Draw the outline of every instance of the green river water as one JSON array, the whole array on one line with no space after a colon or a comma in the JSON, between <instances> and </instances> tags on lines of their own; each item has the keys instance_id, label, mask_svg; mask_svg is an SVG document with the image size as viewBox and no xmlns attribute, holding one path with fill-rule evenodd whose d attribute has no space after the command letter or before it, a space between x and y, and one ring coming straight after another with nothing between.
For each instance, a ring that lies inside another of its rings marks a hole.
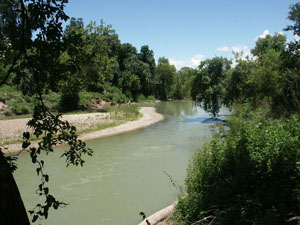
<instances>
[{"instance_id":1,"label":"green river water","mask_svg":"<svg viewBox=\"0 0 300 225\"><path fill-rule=\"evenodd\" d=\"M67 207L57 210L51 210L47 220L37 221L36 224L61 225L137 225L142 219L139 214L142 210L147 216L173 203L179 194L179 190L171 184L169 176L181 186L184 182L188 163L196 149L210 138L212 132L210 116L200 108L193 105L192 101L173 101L157 103L157 111L165 115L166 120L149 127L122 135L97 140L87 141L88 146L94 150L94 157L85 157L86 162L83 168L70 166L67 169L63 158L59 158L63 151L59 149L45 157L46 170L50 176L50 189L59 200L69 203ZM39 197L35 194L39 181L36 175L35 169L30 160L29 154L21 154L18 161L18 169L14 175L27 209L34 207L39 201ZM229 113L224 111L220 114Z\"/></svg>"}]
</instances>

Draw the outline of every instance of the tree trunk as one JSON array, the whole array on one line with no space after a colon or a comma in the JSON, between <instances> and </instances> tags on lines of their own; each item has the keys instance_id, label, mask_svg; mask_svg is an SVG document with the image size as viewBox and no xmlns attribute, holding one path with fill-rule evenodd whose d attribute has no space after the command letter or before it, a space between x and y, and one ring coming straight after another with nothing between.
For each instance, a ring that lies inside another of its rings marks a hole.
<instances>
[{"instance_id":1,"label":"tree trunk","mask_svg":"<svg viewBox=\"0 0 300 225\"><path fill-rule=\"evenodd\" d=\"M22 200L17 186L13 176L3 154L0 149L0 224L5 225L31 225L28 218L27 213Z\"/></svg>"}]
</instances>

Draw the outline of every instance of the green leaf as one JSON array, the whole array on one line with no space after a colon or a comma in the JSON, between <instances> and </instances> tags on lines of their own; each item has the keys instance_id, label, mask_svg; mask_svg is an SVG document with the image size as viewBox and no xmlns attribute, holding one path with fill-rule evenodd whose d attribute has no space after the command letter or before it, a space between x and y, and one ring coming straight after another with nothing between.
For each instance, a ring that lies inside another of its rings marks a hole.
<instances>
[{"instance_id":1,"label":"green leaf","mask_svg":"<svg viewBox=\"0 0 300 225\"><path fill-rule=\"evenodd\" d=\"M22 143L22 149L24 149L28 147L31 143L26 141Z\"/></svg>"},{"instance_id":2,"label":"green leaf","mask_svg":"<svg viewBox=\"0 0 300 225\"><path fill-rule=\"evenodd\" d=\"M28 139L30 138L30 133L28 132L23 132L23 138Z\"/></svg>"},{"instance_id":3,"label":"green leaf","mask_svg":"<svg viewBox=\"0 0 300 225\"><path fill-rule=\"evenodd\" d=\"M33 224L38 218L38 215L34 215L32 220Z\"/></svg>"}]
</instances>

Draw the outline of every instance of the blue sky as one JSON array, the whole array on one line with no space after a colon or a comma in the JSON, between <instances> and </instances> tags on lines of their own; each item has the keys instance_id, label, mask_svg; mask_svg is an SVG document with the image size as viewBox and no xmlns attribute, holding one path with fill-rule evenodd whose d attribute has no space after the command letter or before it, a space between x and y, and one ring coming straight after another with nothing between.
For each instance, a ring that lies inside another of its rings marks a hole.
<instances>
[{"instance_id":1,"label":"blue sky","mask_svg":"<svg viewBox=\"0 0 300 225\"><path fill-rule=\"evenodd\" d=\"M178 69L183 66L189 66L194 67L199 65L200 60L217 56L224 56L232 59L232 50L238 51L242 50L247 53L255 46L255 41L257 37L263 34L273 34L276 32L282 32L286 34L289 40L294 38L290 33L283 32L284 27L291 23L287 18L290 5L298 2L294 0L171 0L74 0L70 0L65 9L67 14L71 17L82 18L87 25L90 21L99 22L102 18L106 24L111 24L116 31L122 43L130 43L135 46L139 50L142 45L148 45L154 52L156 60L160 57L165 57L169 59L170 63L175 65Z\"/></svg>"}]
</instances>

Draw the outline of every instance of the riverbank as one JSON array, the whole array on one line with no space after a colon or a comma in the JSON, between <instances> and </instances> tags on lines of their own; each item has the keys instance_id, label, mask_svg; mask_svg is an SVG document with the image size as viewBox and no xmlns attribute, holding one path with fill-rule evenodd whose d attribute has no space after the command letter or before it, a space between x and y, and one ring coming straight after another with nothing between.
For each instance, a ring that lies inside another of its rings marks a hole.
<instances>
[{"instance_id":1,"label":"riverbank","mask_svg":"<svg viewBox=\"0 0 300 225\"><path fill-rule=\"evenodd\" d=\"M132 131L139 129L141 129L159 122L163 120L164 120L164 116L161 114L157 113L155 108L153 107L141 107L139 112L143 115L137 120L127 122L118 126L105 129L94 132L81 135L80 134L80 139L85 140L104 138L110 136L118 135L124 133Z\"/></svg>"},{"instance_id":2,"label":"riverbank","mask_svg":"<svg viewBox=\"0 0 300 225\"><path fill-rule=\"evenodd\" d=\"M141 107L139 111L142 116L138 120L132 121L127 122L114 127L111 127L87 133L83 133L78 136L82 140L88 140L93 139L104 138L110 136L118 135L124 133L144 128L164 120L164 115L157 113L155 107ZM79 132L87 128L96 124L99 125L104 125L108 123L110 119L108 113L88 113L86 114L64 115L62 119L68 121L78 127ZM2 139L21 136L20 135L25 131L30 129L27 126L28 119L16 119L12 120L4 120L0 121L0 138ZM6 154L16 154L21 151L21 143L15 144L8 144L3 146L8 149L3 151Z\"/></svg>"}]
</instances>

